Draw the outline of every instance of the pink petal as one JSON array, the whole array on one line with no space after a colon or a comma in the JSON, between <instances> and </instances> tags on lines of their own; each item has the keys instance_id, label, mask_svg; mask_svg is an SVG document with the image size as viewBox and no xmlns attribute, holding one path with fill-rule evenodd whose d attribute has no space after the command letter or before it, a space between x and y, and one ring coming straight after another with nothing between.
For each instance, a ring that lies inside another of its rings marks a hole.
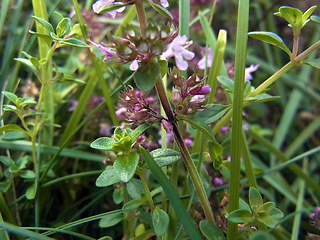
<instances>
[{"instance_id":1,"label":"pink petal","mask_svg":"<svg viewBox=\"0 0 320 240\"><path fill-rule=\"evenodd\" d=\"M138 62L139 61L135 60L130 64L130 70L134 71L138 69L139 65L138 66Z\"/></svg>"}]
</instances>

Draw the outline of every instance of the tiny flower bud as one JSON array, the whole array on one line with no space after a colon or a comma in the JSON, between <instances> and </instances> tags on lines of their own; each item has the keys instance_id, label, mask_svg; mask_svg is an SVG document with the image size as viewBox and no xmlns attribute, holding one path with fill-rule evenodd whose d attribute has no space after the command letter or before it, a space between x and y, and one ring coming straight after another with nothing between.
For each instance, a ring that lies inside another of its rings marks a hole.
<instances>
[{"instance_id":1,"label":"tiny flower bud","mask_svg":"<svg viewBox=\"0 0 320 240\"><path fill-rule=\"evenodd\" d=\"M206 85L202 86L196 87L190 90L189 93L189 94L194 95L205 95L209 93L210 93L211 89L209 85Z\"/></svg>"},{"instance_id":2,"label":"tiny flower bud","mask_svg":"<svg viewBox=\"0 0 320 240\"><path fill-rule=\"evenodd\" d=\"M162 125L166 131L167 132L172 132L173 128L171 124L172 123L170 123L167 121L163 119L161 121Z\"/></svg>"}]
</instances>

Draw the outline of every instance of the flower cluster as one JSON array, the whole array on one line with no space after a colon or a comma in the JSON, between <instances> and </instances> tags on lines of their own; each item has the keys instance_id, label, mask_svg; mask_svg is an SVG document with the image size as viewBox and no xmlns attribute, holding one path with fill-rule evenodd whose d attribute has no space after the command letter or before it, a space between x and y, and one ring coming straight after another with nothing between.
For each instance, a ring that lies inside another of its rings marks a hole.
<instances>
[{"instance_id":1,"label":"flower cluster","mask_svg":"<svg viewBox=\"0 0 320 240\"><path fill-rule=\"evenodd\" d=\"M176 30L172 30L171 26L167 25L160 28L158 25L149 24L144 30L144 36L141 35L139 29L135 28L131 25L123 27L122 32L122 37L112 36L111 34L107 34L111 44L105 44L103 43L97 44L89 40L92 44L99 48L101 55L105 56L103 61L111 60L123 64L131 62L130 69L135 70L139 67L138 62L141 62L142 65L147 63L153 58L161 55L164 49L168 44L170 42L176 38L178 31Z\"/></svg>"},{"instance_id":2,"label":"flower cluster","mask_svg":"<svg viewBox=\"0 0 320 240\"><path fill-rule=\"evenodd\" d=\"M158 113L158 109L155 109L156 103L154 97L150 96L148 97L146 92L142 92L139 90L134 89L131 87L125 91L120 92L120 99L122 103L120 107L116 112L118 117L121 118L124 116L129 123L134 124L139 124L143 122L160 122L162 119L161 115Z\"/></svg>"},{"instance_id":3,"label":"flower cluster","mask_svg":"<svg viewBox=\"0 0 320 240\"><path fill-rule=\"evenodd\" d=\"M126 5L132 4L135 2L132 0L116 0L118 1L112 0L97 0L92 6L94 12L99 13L104 9L112 6L116 8L117 9L108 11L108 14L113 18L115 18L117 13L124 11ZM153 0L154 3L159 4L166 9L169 5L167 0ZM118 4L118 8L116 7Z\"/></svg>"},{"instance_id":4,"label":"flower cluster","mask_svg":"<svg viewBox=\"0 0 320 240\"><path fill-rule=\"evenodd\" d=\"M312 223L316 228L320 229L320 207L317 207L316 212L311 214L310 217Z\"/></svg>"},{"instance_id":5,"label":"flower cluster","mask_svg":"<svg viewBox=\"0 0 320 240\"><path fill-rule=\"evenodd\" d=\"M203 109L206 102L206 98L205 95L209 94L211 90L209 85L204 85L204 79L201 72L195 73L186 80L183 79L183 78L177 69L173 69L169 75L176 87L173 88L172 93L172 99L174 103L175 107L175 113L179 115L187 115L196 113L199 109Z\"/></svg>"}]
</instances>

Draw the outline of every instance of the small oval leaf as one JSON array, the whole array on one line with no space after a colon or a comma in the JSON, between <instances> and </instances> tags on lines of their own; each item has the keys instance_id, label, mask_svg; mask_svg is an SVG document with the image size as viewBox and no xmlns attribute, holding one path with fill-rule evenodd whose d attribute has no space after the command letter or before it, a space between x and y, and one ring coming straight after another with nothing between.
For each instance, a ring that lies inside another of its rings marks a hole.
<instances>
[{"instance_id":1,"label":"small oval leaf","mask_svg":"<svg viewBox=\"0 0 320 240\"><path fill-rule=\"evenodd\" d=\"M100 174L96 181L96 186L99 187L106 187L114 184L120 181L120 180L118 176L114 170L113 166L107 166L105 170Z\"/></svg>"},{"instance_id":2,"label":"small oval leaf","mask_svg":"<svg viewBox=\"0 0 320 240\"><path fill-rule=\"evenodd\" d=\"M223 231L217 226L213 224L206 220L201 220L199 226L200 224L200 229L203 234L206 238L206 239L211 240L224 240L225 238Z\"/></svg>"},{"instance_id":3,"label":"small oval leaf","mask_svg":"<svg viewBox=\"0 0 320 240\"><path fill-rule=\"evenodd\" d=\"M127 182L132 178L134 174L139 161L139 154L135 152L131 152L127 155L123 155L117 158L115 161L113 166L116 173L121 181L126 182Z\"/></svg>"},{"instance_id":4,"label":"small oval leaf","mask_svg":"<svg viewBox=\"0 0 320 240\"><path fill-rule=\"evenodd\" d=\"M26 191L26 195L27 199L31 200L35 198L37 191L37 181L35 181L32 185L28 187Z\"/></svg>"},{"instance_id":5,"label":"small oval leaf","mask_svg":"<svg viewBox=\"0 0 320 240\"><path fill-rule=\"evenodd\" d=\"M166 148L160 148L150 152L151 156L152 156L159 167L170 165L180 160L181 158L182 157L180 153L172 149Z\"/></svg>"},{"instance_id":6,"label":"small oval leaf","mask_svg":"<svg viewBox=\"0 0 320 240\"><path fill-rule=\"evenodd\" d=\"M251 187L249 191L249 201L251 209L255 212L257 212L260 207L262 207L263 203L263 200L258 190L252 187Z\"/></svg>"},{"instance_id":7,"label":"small oval leaf","mask_svg":"<svg viewBox=\"0 0 320 240\"><path fill-rule=\"evenodd\" d=\"M102 150L112 150L113 145L112 145L114 141L112 138L106 137L103 137L99 138L92 142L90 145L91 148Z\"/></svg>"},{"instance_id":8,"label":"small oval leaf","mask_svg":"<svg viewBox=\"0 0 320 240\"><path fill-rule=\"evenodd\" d=\"M100 219L99 226L99 227L104 228L112 227L113 226L117 224L122 221L123 217L123 216L122 212L115 212L117 213L112 213Z\"/></svg>"},{"instance_id":9,"label":"small oval leaf","mask_svg":"<svg viewBox=\"0 0 320 240\"><path fill-rule=\"evenodd\" d=\"M168 214L163 210L158 208L156 208L153 213L152 216L153 223L154 227L154 230L158 238L159 237L160 237L167 231L169 223L170 222Z\"/></svg>"},{"instance_id":10,"label":"small oval leaf","mask_svg":"<svg viewBox=\"0 0 320 240\"><path fill-rule=\"evenodd\" d=\"M157 80L160 76L160 68L159 64L154 60L152 60L138 68L133 77L136 84L139 89L143 91L150 91L154 86Z\"/></svg>"},{"instance_id":11,"label":"small oval leaf","mask_svg":"<svg viewBox=\"0 0 320 240\"><path fill-rule=\"evenodd\" d=\"M272 32L262 31L256 31L248 33L249 36L254 38L268 43L276 46L283 50L291 57L292 54L288 47L286 46L281 37L276 34Z\"/></svg>"},{"instance_id":12,"label":"small oval leaf","mask_svg":"<svg viewBox=\"0 0 320 240\"><path fill-rule=\"evenodd\" d=\"M232 212L227 216L228 220L234 223L248 223L253 221L254 220L251 213L248 211L244 209L239 209Z\"/></svg>"}]
</instances>

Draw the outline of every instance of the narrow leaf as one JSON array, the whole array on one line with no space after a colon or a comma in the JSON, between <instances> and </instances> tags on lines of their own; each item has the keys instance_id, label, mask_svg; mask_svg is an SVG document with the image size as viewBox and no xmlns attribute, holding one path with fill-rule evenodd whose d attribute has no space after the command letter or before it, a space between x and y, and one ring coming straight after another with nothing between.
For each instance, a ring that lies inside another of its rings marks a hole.
<instances>
[{"instance_id":1,"label":"narrow leaf","mask_svg":"<svg viewBox=\"0 0 320 240\"><path fill-rule=\"evenodd\" d=\"M63 18L58 24L56 28L56 33L58 37L62 37L70 32L71 28L71 22L70 18Z\"/></svg>"},{"instance_id":2,"label":"narrow leaf","mask_svg":"<svg viewBox=\"0 0 320 240\"><path fill-rule=\"evenodd\" d=\"M209 141L208 144L208 148L211 159L212 159L214 168L218 170L221 166L223 161L222 155L223 151L223 149L221 145L214 141Z\"/></svg>"},{"instance_id":3,"label":"narrow leaf","mask_svg":"<svg viewBox=\"0 0 320 240\"><path fill-rule=\"evenodd\" d=\"M28 135L28 132L23 129L17 125L13 124L9 124L7 125L6 125L2 127L0 127L0 132L7 131L19 131L24 133Z\"/></svg>"},{"instance_id":4,"label":"narrow leaf","mask_svg":"<svg viewBox=\"0 0 320 240\"><path fill-rule=\"evenodd\" d=\"M82 41L75 38L68 38L62 41L63 43L63 45L68 45L76 47L86 48L90 46L89 45Z\"/></svg>"},{"instance_id":5,"label":"narrow leaf","mask_svg":"<svg viewBox=\"0 0 320 240\"><path fill-rule=\"evenodd\" d=\"M320 23L320 16L314 15L313 14L310 18L311 20L317 23Z\"/></svg>"},{"instance_id":6,"label":"narrow leaf","mask_svg":"<svg viewBox=\"0 0 320 240\"><path fill-rule=\"evenodd\" d=\"M112 3L108 4L102 8L100 9L99 10L97 13L100 14L102 13L111 11L116 10L126 5L127 4L125 4L118 2L114 2L116 3Z\"/></svg>"},{"instance_id":7,"label":"narrow leaf","mask_svg":"<svg viewBox=\"0 0 320 240\"><path fill-rule=\"evenodd\" d=\"M122 208L122 210L123 212L128 211L137 210L135 209L139 208L144 202L145 201L134 199L130 201L125 204Z\"/></svg>"},{"instance_id":8,"label":"narrow leaf","mask_svg":"<svg viewBox=\"0 0 320 240\"><path fill-rule=\"evenodd\" d=\"M151 155L144 148L140 146L140 150L152 173L155 178L160 184L165 192L177 215L185 229L185 230L189 236L190 239L195 240L200 240L202 239L193 222L191 218L184 207L177 192L174 188L161 169L156 163Z\"/></svg>"},{"instance_id":9,"label":"narrow leaf","mask_svg":"<svg viewBox=\"0 0 320 240\"><path fill-rule=\"evenodd\" d=\"M43 19L36 16L32 16L33 18L43 26L50 32L54 32L54 29L52 25L47 21Z\"/></svg>"},{"instance_id":10,"label":"narrow leaf","mask_svg":"<svg viewBox=\"0 0 320 240\"><path fill-rule=\"evenodd\" d=\"M27 67L38 77L38 73L37 70L29 59L19 58L17 58L13 59L23 64Z\"/></svg>"},{"instance_id":11,"label":"narrow leaf","mask_svg":"<svg viewBox=\"0 0 320 240\"><path fill-rule=\"evenodd\" d=\"M208 124L212 123L220 119L231 107L232 106L221 105L217 104L213 104L211 107L204 109L196 114L196 116L203 120Z\"/></svg>"},{"instance_id":12,"label":"narrow leaf","mask_svg":"<svg viewBox=\"0 0 320 240\"><path fill-rule=\"evenodd\" d=\"M173 19L173 18L170 12L165 8L160 5L159 5L155 3L150 0L148 0L148 2L152 7L154 9L159 13L166 16L171 19Z\"/></svg>"},{"instance_id":13,"label":"narrow leaf","mask_svg":"<svg viewBox=\"0 0 320 240\"><path fill-rule=\"evenodd\" d=\"M276 34L272 32L262 31L256 31L248 33L249 36L254 38L268 43L276 46L283 50L291 57L291 52L287 46L286 46L281 37Z\"/></svg>"},{"instance_id":14,"label":"narrow leaf","mask_svg":"<svg viewBox=\"0 0 320 240\"><path fill-rule=\"evenodd\" d=\"M215 141L215 139L214 134L213 134L211 129L206 122L196 116L183 116L181 115L178 117L184 120L190 124L195 128L196 128L205 134L210 140Z\"/></svg>"},{"instance_id":15,"label":"narrow leaf","mask_svg":"<svg viewBox=\"0 0 320 240\"><path fill-rule=\"evenodd\" d=\"M318 59L314 59L309 61L303 61L303 63L310 65L313 67L320 69L320 58L316 58Z\"/></svg>"},{"instance_id":16,"label":"narrow leaf","mask_svg":"<svg viewBox=\"0 0 320 240\"><path fill-rule=\"evenodd\" d=\"M5 91L2 91L2 94L6 96L8 99L14 103L16 103L16 102L18 98L18 96L17 96L13 93Z\"/></svg>"},{"instance_id":17,"label":"narrow leaf","mask_svg":"<svg viewBox=\"0 0 320 240\"><path fill-rule=\"evenodd\" d=\"M141 125L140 125L130 133L130 135L132 138L132 147L135 144L139 136L145 132L150 126L150 125L145 123Z\"/></svg>"}]
</instances>

